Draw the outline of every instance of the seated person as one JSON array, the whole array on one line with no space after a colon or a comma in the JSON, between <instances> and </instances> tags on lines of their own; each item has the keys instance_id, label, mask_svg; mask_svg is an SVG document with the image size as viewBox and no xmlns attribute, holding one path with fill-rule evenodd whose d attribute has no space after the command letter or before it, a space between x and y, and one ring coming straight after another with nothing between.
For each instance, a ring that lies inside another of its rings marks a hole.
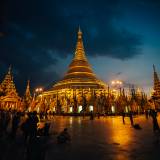
<instances>
[{"instance_id":1,"label":"seated person","mask_svg":"<svg viewBox=\"0 0 160 160\"><path fill-rule=\"evenodd\" d=\"M58 143L66 143L66 142L71 140L70 136L67 130L67 128L66 128L58 135L57 139Z\"/></svg>"}]
</instances>

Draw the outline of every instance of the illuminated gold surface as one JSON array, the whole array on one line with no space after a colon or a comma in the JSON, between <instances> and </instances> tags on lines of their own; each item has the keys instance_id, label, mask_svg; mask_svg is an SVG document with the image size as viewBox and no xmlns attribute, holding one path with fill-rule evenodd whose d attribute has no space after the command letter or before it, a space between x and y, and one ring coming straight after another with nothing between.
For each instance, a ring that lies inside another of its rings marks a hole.
<instances>
[{"instance_id":1,"label":"illuminated gold surface","mask_svg":"<svg viewBox=\"0 0 160 160\"><path fill-rule=\"evenodd\" d=\"M94 74L90 65L86 57L83 44L82 35L82 33L79 29L78 33L78 37L75 54L73 59L70 65L69 66L68 70L63 79L53 86L53 90L56 90L66 88L76 88L76 85L78 89L80 87L83 88L92 88L96 89L101 88L105 88L106 86L106 84L97 78L95 74Z\"/></svg>"}]
</instances>

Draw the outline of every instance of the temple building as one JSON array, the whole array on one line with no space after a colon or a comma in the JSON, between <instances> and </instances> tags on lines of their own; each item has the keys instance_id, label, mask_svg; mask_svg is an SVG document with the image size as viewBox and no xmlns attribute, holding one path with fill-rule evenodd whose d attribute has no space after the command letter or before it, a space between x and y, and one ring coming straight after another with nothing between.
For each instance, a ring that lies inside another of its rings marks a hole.
<instances>
[{"instance_id":1,"label":"temple building","mask_svg":"<svg viewBox=\"0 0 160 160\"><path fill-rule=\"evenodd\" d=\"M72 60L68 67L67 71L63 78L53 86L50 90L42 92L36 97L34 101L32 101L31 110L36 110L39 112L44 112L49 111L54 112L59 114L66 113L90 113L91 111L95 113L116 114L123 112L127 113L131 111L138 113L143 112L147 104L147 98L141 90L134 90L129 91L131 92L130 96L126 94L124 90L122 85L115 90L114 88L111 88L105 83L97 77L88 61L83 44L82 33L80 29L78 31L76 47L74 55Z\"/></svg>"},{"instance_id":2,"label":"temple building","mask_svg":"<svg viewBox=\"0 0 160 160\"><path fill-rule=\"evenodd\" d=\"M24 110L28 110L30 106L32 99L32 98L30 90L30 82L28 79L27 84L24 96L22 101Z\"/></svg>"},{"instance_id":3,"label":"temple building","mask_svg":"<svg viewBox=\"0 0 160 160\"><path fill-rule=\"evenodd\" d=\"M4 79L0 85L0 109L11 110L20 110L18 111L22 110L21 105L21 98L19 97L17 92L16 89L13 79L13 77L11 72L11 68L10 66L7 74L6 74Z\"/></svg>"},{"instance_id":4,"label":"temple building","mask_svg":"<svg viewBox=\"0 0 160 160\"><path fill-rule=\"evenodd\" d=\"M153 77L153 87L152 100L153 100L155 109L160 109L159 105L160 107L160 81L157 73L155 67L155 65L153 65L153 72L154 70Z\"/></svg>"},{"instance_id":5,"label":"temple building","mask_svg":"<svg viewBox=\"0 0 160 160\"><path fill-rule=\"evenodd\" d=\"M65 113L79 113L83 111L88 112L92 111L99 112L105 112L105 108L100 104L105 103L106 94L107 96L108 94L108 90L107 86L104 82L97 78L97 77L93 71L92 68L87 59L83 45L82 34L81 30L79 28L77 42L75 51L74 56L68 68L68 70L62 79L54 85L52 89L43 93L43 94L38 98L43 99L44 104L43 110L50 109L55 112L58 113L64 112ZM102 105L105 106L105 104Z\"/></svg>"}]
</instances>

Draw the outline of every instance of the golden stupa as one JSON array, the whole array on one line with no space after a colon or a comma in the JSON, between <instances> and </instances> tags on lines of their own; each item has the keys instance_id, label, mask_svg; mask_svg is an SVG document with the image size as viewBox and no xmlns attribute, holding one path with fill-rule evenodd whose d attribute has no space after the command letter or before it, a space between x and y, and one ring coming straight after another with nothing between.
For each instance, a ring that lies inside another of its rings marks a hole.
<instances>
[{"instance_id":1,"label":"golden stupa","mask_svg":"<svg viewBox=\"0 0 160 160\"><path fill-rule=\"evenodd\" d=\"M93 89L103 89L105 88L105 84L100 80L97 78L92 69L86 57L83 44L82 35L80 28L79 27L78 35L78 39L77 41L76 48L73 60L72 61L69 66L69 68L63 79L57 83L53 86L53 90L69 88L72 89L84 89L88 88Z\"/></svg>"},{"instance_id":2,"label":"golden stupa","mask_svg":"<svg viewBox=\"0 0 160 160\"><path fill-rule=\"evenodd\" d=\"M102 81L97 78L93 71L91 66L88 61L86 56L83 44L82 35L80 28L79 28L78 32L78 36L75 53L73 58L68 68L68 70L62 79L54 85L53 84L53 88L48 91L43 92L39 97L40 103L36 106L37 110L39 110L43 111L49 109L56 112L57 113L62 113L60 112L68 113L72 112L76 113L82 111L85 111L98 110L94 108L97 107L99 102L98 96L103 95L101 94L106 95L108 91L107 89L107 85Z\"/></svg>"}]
</instances>

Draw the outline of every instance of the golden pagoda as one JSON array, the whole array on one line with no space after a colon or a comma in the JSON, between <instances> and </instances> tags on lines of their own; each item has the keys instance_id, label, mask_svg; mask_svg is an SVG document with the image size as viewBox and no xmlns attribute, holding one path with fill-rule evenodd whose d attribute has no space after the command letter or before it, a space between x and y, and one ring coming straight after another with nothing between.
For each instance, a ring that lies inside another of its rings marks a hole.
<instances>
[{"instance_id":1,"label":"golden pagoda","mask_svg":"<svg viewBox=\"0 0 160 160\"><path fill-rule=\"evenodd\" d=\"M7 74L6 74L4 79L0 85L0 107L1 109L10 110L8 109L16 110L20 110L21 104L21 98L18 96L15 85L13 81L13 77L11 73L11 68L10 66Z\"/></svg>"},{"instance_id":2,"label":"golden pagoda","mask_svg":"<svg viewBox=\"0 0 160 160\"><path fill-rule=\"evenodd\" d=\"M66 74L62 80L53 86L53 90L69 88L76 89L80 88L81 89L89 88L92 89L103 89L105 88L105 84L97 78L92 69L86 57L83 44L82 37L82 33L80 29L79 28L78 34L78 38L75 53L74 57L72 61L69 66L69 68Z\"/></svg>"},{"instance_id":3,"label":"golden pagoda","mask_svg":"<svg viewBox=\"0 0 160 160\"><path fill-rule=\"evenodd\" d=\"M30 91L30 82L28 79L26 89L23 99L23 102L24 110L27 110L29 107L31 103L32 99L32 97Z\"/></svg>"},{"instance_id":4,"label":"golden pagoda","mask_svg":"<svg viewBox=\"0 0 160 160\"><path fill-rule=\"evenodd\" d=\"M80 28L79 27L77 42L75 51L74 56L68 68L68 70L64 76L60 81L56 83L50 91L43 92L43 93L39 98L40 100L44 99L44 104L46 104L46 108L59 113L63 112L66 113L73 112L75 113L83 111L93 111L93 110L97 112L98 104L99 104L98 99L99 96L103 94L107 94L107 85L102 81L97 78L92 69L91 66L88 61L86 56L83 44L82 35ZM102 107L99 107L98 111L102 110Z\"/></svg>"},{"instance_id":5,"label":"golden pagoda","mask_svg":"<svg viewBox=\"0 0 160 160\"><path fill-rule=\"evenodd\" d=\"M153 65L153 72L154 70L153 77L153 87L152 100L154 104L155 109L160 109L159 105L160 107L160 81L157 73L155 67L155 65Z\"/></svg>"}]
</instances>

